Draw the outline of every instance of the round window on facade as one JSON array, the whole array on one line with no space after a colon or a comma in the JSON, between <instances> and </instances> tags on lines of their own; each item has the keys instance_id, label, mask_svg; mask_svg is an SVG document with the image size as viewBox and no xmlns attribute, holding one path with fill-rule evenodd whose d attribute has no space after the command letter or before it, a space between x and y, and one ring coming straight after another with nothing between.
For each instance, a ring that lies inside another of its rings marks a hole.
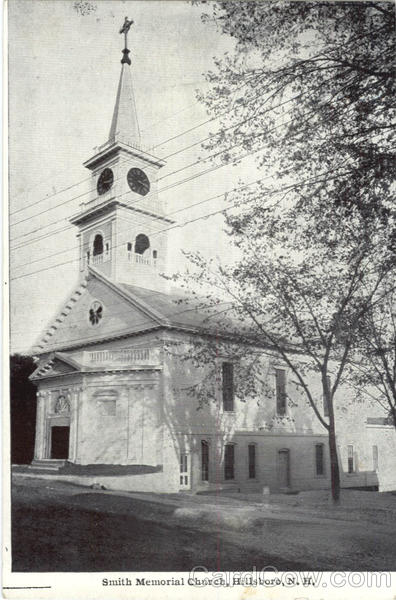
<instances>
[{"instance_id":1,"label":"round window on facade","mask_svg":"<svg viewBox=\"0 0 396 600\"><path fill-rule=\"evenodd\" d=\"M92 326L96 326L100 323L102 318L103 318L103 307L102 303L98 301L94 301L91 305L90 309L89 310L89 322L90 322Z\"/></svg>"}]
</instances>

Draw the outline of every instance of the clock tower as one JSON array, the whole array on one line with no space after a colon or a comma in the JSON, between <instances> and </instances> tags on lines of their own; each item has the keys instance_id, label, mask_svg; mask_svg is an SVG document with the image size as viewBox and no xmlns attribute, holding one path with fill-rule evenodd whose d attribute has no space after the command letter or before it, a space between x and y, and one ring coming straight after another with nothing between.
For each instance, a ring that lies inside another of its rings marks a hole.
<instances>
[{"instance_id":1,"label":"clock tower","mask_svg":"<svg viewBox=\"0 0 396 600\"><path fill-rule=\"evenodd\" d=\"M121 63L121 71L111 126L107 142L96 149L95 154L83 164L92 174L91 190L87 201L80 204L80 212L71 218L71 222L79 228L80 271L84 272L89 264L114 281L161 291L166 290L166 280L160 276L165 271L167 248L167 229L173 222L164 215L162 203L158 200L157 178L159 169L166 163L145 150L141 141L133 90L130 53L127 47L127 34L132 21L126 20L120 32L125 34L125 46Z\"/></svg>"}]
</instances>

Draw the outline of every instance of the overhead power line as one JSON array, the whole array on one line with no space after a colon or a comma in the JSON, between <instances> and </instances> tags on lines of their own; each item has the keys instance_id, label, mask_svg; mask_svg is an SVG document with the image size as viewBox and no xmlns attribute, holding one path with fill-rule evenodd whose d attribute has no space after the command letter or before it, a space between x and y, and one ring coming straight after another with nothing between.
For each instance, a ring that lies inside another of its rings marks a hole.
<instances>
[{"instance_id":1,"label":"overhead power line","mask_svg":"<svg viewBox=\"0 0 396 600\"><path fill-rule=\"evenodd\" d=\"M46 213L70 202L78 199L91 193L95 191L96 187L94 187L77 196L72 197L72 198L62 202L54 205L40 212L30 216L26 218L11 224L11 226L15 226L19 224L27 221ZM120 161L119 165L127 164L131 164L131 159L127 159ZM114 183L123 179L123 175L114 180ZM74 184L63 190L64 191L80 184ZM82 181L81 183L92 179L92 175ZM43 199L46 200L52 196L49 196ZM42 201L38 201L37 204ZM60 191L56 193L61 193ZM29 206L33 206L33 204Z\"/></svg>"},{"instance_id":2,"label":"overhead power line","mask_svg":"<svg viewBox=\"0 0 396 600\"><path fill-rule=\"evenodd\" d=\"M10 216L38 204L64 192L90 180L92 180L92 175L80 181L48 195L37 201L10 213ZM93 189L71 199L53 206L47 209L20 221L11 224L13 227L20 223L24 222L42 214L57 207L72 201L90 193L95 190ZM178 151L168 156L160 159L165 160L171 156L182 152L205 141L217 136L222 132L218 132L211 135L204 139L189 146L182 148ZM301 95L302 94L281 103L265 111L266 113L290 102ZM225 131L243 124L251 119L248 118L227 128ZM203 125L203 122L199 125L184 132L180 135L187 133L187 132ZM164 176L164 177L168 177L179 171L173 171ZM124 162L129 162L129 160L125 160ZM224 114L231 111L226 111ZM208 122L214 119L211 119L206 122ZM183 168L188 168L190 165ZM163 177L158 179L158 181L163 178ZM265 113L261 113L261 116Z\"/></svg>"},{"instance_id":3,"label":"overhead power line","mask_svg":"<svg viewBox=\"0 0 396 600\"><path fill-rule=\"evenodd\" d=\"M222 167L227 165L225 164L233 164L233 163L243 159L244 158L250 154L245 154L244 156L238 157L233 161L230 163L226 163L223 165L216 166L209 169L191 177L189 177L179 182L176 182L167 187L162 189L163 190L158 190L161 192L170 189L175 186L180 185L198 177L202 175L204 175L216 169ZM170 173L159 179L161 179L170 176L185 169L210 159L211 158L229 150L235 147L237 147L238 143L236 145L228 149L219 152L204 158L198 161L197 161ZM268 110L274 110L279 106L286 104L286 103L296 99L296 98L302 94L299 95L294 97L269 109L264 112L268 112ZM69 200L49 208L49 209L46 210L51 210L56 207L79 198L83 195L80 195ZM41 213L37 213L28 219L23 220L13 224L13 225L17 225L23 221L31 220L30 219L45 213L48 211L43 211L39 212ZM26 237L35 232L33 231L24 234L20 236L17 236L11 239L11 241L14 241L20 238ZM30 240L24 244L25 245L29 245L27 244L33 243L39 239L42 239L47 236L39 236L39 237L32 240ZM57 232L49 232L48 237L61 231L65 231L69 226L66 226L66 227L56 231ZM219 132L218 132L199 142L197 143L201 143L206 140L219 134ZM58 220L45 224L44 227L48 227L52 225L53 224L58 222ZM245 122L250 119L250 118L246 120L231 126L227 129L238 126L240 124ZM13 250L21 247L24 245L22 244L13 248L11 249ZM283 123L278 126L284 126L285 124ZM49 199L48 195L47 197L42 200ZM359 37L366 37L366 33L365 35ZM262 112L261 115L256 115L261 117L263 113ZM313 57L312 57L308 60L312 60ZM326 82L322 82L322 84L320 85L322 85ZM60 191L56 193L59 193L63 190L60 190ZM336 92L339 93L340 89ZM43 230L43 227L39 228ZM68 188L73 187L73 186L68 186L70 187ZM86 192L87 194L91 192ZM73 185L77 185L79 184L75 184ZM348 86L343 86L346 87ZM193 144L196 145L198 144ZM124 161L127 162L129 161ZM89 179L91 178L86 178ZM85 181L87 180L82 180Z\"/></svg>"},{"instance_id":4,"label":"overhead power line","mask_svg":"<svg viewBox=\"0 0 396 600\"><path fill-rule=\"evenodd\" d=\"M182 228L189 224L196 222L227 211L239 206L239 201L230 206L196 218L185 222L182 224L177 224L154 232L150 234L152 237L176 228ZM283 188L269 192L266 195L281 193L287 190L290 190L314 183L324 181L322 178L326 173L316 178L310 179L304 182L300 182L297 184L292 184ZM31 275L37 273L75 262L77 262L81 259L79 258L69 260L37 270L15 277L11 278L11 281L17 280ZM340 175L342 176L348 175L351 172L348 171ZM340 176L339 174L337 177L331 178L326 178L325 182ZM113 247L114 248L121 246L123 244L120 244ZM334 169L333 169L327 172L334 172Z\"/></svg>"},{"instance_id":5,"label":"overhead power line","mask_svg":"<svg viewBox=\"0 0 396 600\"><path fill-rule=\"evenodd\" d=\"M231 108L226 110L220 114L213 117L183 132L165 140L160 143L152 147L154 148L159 147L184 135L227 114L232 111L234 107L232 105ZM386 26L384 26L379 28L368 32L364 34L359 34L351 39L346 41L347 44L349 44L364 38L367 37L371 37L373 34L381 32ZM310 57L310 58L303 60L295 61L294 65L288 65L288 70L299 65L299 64L311 61L324 55L326 56L326 53L322 51L319 53ZM245 81L243 84L235 88L234 94L247 85ZM252 99L258 98L261 95L259 94ZM265 75L261 75L261 79L262 77Z\"/></svg>"},{"instance_id":6,"label":"overhead power line","mask_svg":"<svg viewBox=\"0 0 396 600\"><path fill-rule=\"evenodd\" d=\"M232 188L231 190L221 193L206 199L202 200L190 205L188 205L164 215L164 217L169 217L189 209L194 208L200 205L205 203L222 197L223 196L227 197L229 195L247 188L253 185L263 181L272 177L272 175L268 175L263 177L256 181L256 179L248 184L244 184L236 188ZM29 261L28 265L45 260L48 260L48 258L76 250L79 249L79 245L74 245L74 246L60 251L34 260L33 261ZM13 268L19 268L27 265L26 264L18 265ZM141 221L137 224L146 224L148 221ZM129 228L119 232L122 233L129 231ZM288 171L286 171L281 174L287 174Z\"/></svg>"},{"instance_id":7,"label":"overhead power line","mask_svg":"<svg viewBox=\"0 0 396 600\"><path fill-rule=\"evenodd\" d=\"M202 143L230 129L244 124L252 119L261 117L265 114L299 98L304 95L310 92L303 92L293 97L265 110L264 112L250 117L228 127L188 146L182 148L160 159L165 160L173 156ZM44 197L37 201L10 213L10 216L37 204L83 183L91 179L91 177L87 177L82 180ZM231 112L233 107L211 118L168 139L152 148L156 148L168 142L184 135L194 130ZM329 77L320 84L316 89L320 89L324 84L333 78ZM274 96L271 93L264 101L262 106ZM237 91L245 87L245 83L235 89ZM252 100L262 97L262 94L258 93ZM310 60L322 55L324 53L320 53L309 59ZM356 37L367 37L368 34L364 34ZM174 173L168 173L165 177L172 175Z\"/></svg>"},{"instance_id":8,"label":"overhead power line","mask_svg":"<svg viewBox=\"0 0 396 600\"><path fill-rule=\"evenodd\" d=\"M182 180L178 181L158 190L158 194L173 188L216 170L235 163L243 159L260 151L261 147L238 157L231 161L219 165L215 165L197 174L192 175ZM179 172L194 165L214 158L239 146L241 143L237 143L230 147L217 152L201 160L196 161L187 166L170 173L169 175ZM257 133L254 137L259 138L269 134L281 127L283 127L291 123L293 119L291 119L285 123L283 122L266 131ZM13 237L10 241L14 241L20 237L25 237L33 232ZM80 197L80 196L75 197L55 206L60 206ZM59 222L56 220L48 223L43 227L48 227L53 224ZM118 196L121 197L132 192L128 191ZM316 113L313 110L306 120ZM133 204L140 202L140 199ZM44 214L46 211L42 211Z\"/></svg>"}]
</instances>

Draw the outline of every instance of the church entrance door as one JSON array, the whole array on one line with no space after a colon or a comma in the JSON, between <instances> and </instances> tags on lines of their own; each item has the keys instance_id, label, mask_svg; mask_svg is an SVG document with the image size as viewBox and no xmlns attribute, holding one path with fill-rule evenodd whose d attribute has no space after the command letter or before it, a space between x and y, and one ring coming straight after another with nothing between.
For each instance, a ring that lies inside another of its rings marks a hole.
<instances>
[{"instance_id":1,"label":"church entrance door","mask_svg":"<svg viewBox=\"0 0 396 600\"><path fill-rule=\"evenodd\" d=\"M69 455L69 446L70 426L51 426L51 459L68 459Z\"/></svg>"}]
</instances>

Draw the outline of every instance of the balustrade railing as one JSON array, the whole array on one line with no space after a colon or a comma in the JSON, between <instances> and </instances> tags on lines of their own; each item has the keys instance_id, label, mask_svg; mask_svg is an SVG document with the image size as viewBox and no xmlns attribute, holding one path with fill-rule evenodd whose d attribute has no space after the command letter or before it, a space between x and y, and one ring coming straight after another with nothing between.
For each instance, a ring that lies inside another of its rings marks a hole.
<instances>
[{"instance_id":1,"label":"balustrade railing","mask_svg":"<svg viewBox=\"0 0 396 600\"><path fill-rule=\"evenodd\" d=\"M153 266L156 267L157 263L157 259L155 259L149 256L146 256L129 251L128 252L128 260L129 262L133 262L137 264Z\"/></svg>"},{"instance_id":2,"label":"balustrade railing","mask_svg":"<svg viewBox=\"0 0 396 600\"><path fill-rule=\"evenodd\" d=\"M86 264L99 265L104 263L110 260L110 252L104 252L104 253L93 256L85 256L85 262Z\"/></svg>"},{"instance_id":3,"label":"balustrade railing","mask_svg":"<svg viewBox=\"0 0 396 600\"><path fill-rule=\"evenodd\" d=\"M107 350L103 350L86 352L88 360L88 362L96 364L107 363L114 363L131 364L150 361L151 353L149 348L135 348L133 349Z\"/></svg>"},{"instance_id":4,"label":"balustrade railing","mask_svg":"<svg viewBox=\"0 0 396 600\"><path fill-rule=\"evenodd\" d=\"M99 254L92 257L92 264L94 265L103 264L104 260L104 256L103 254Z\"/></svg>"}]
</instances>

